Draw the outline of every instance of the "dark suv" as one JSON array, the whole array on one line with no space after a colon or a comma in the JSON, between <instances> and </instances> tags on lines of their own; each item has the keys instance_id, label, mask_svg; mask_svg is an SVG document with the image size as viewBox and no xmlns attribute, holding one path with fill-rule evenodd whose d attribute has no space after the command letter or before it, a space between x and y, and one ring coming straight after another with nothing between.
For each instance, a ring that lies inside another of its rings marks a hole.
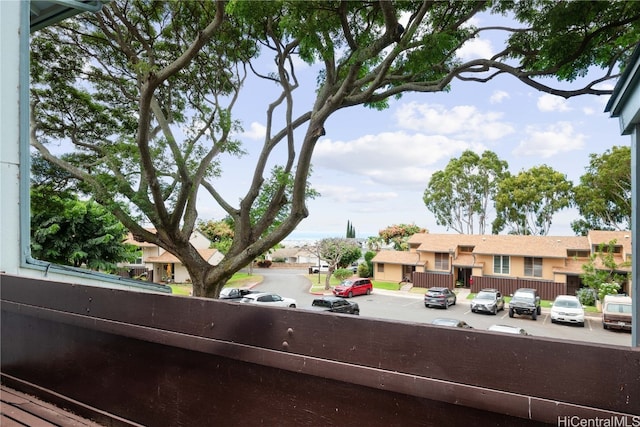
<instances>
[{"instance_id":1,"label":"dark suv","mask_svg":"<svg viewBox=\"0 0 640 427\"><path fill-rule=\"evenodd\" d=\"M357 303L353 303L343 298L339 297L328 297L317 298L313 300L311 309L315 311L326 311L340 313L345 313L359 315L359 307Z\"/></svg>"},{"instance_id":2,"label":"dark suv","mask_svg":"<svg viewBox=\"0 0 640 427\"><path fill-rule=\"evenodd\" d=\"M509 304L509 317L514 317L514 313L520 315L530 315L534 321L538 318L536 317L541 314L540 298L536 289L528 288L520 288L513 294Z\"/></svg>"}]
</instances>

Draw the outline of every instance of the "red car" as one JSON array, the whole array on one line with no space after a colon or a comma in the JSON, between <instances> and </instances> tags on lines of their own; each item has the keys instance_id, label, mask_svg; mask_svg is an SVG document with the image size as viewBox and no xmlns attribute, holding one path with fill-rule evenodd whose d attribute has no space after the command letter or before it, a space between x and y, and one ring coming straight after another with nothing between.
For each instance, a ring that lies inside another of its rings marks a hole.
<instances>
[{"instance_id":1,"label":"red car","mask_svg":"<svg viewBox=\"0 0 640 427\"><path fill-rule=\"evenodd\" d=\"M356 295L361 295L365 294L368 295L373 291L373 286L371 280L366 278L360 278L356 279L350 279L342 281L340 284L333 289L334 296L346 297L350 298Z\"/></svg>"}]
</instances>

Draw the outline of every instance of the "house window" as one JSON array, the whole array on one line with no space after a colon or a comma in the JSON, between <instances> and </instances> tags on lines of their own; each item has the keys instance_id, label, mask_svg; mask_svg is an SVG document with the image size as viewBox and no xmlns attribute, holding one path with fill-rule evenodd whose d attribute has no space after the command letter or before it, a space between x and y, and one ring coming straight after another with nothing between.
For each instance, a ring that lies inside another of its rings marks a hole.
<instances>
[{"instance_id":1,"label":"house window","mask_svg":"<svg viewBox=\"0 0 640 427\"><path fill-rule=\"evenodd\" d=\"M590 252L587 250L567 250L567 257L570 258L587 258L590 256Z\"/></svg>"},{"instance_id":2,"label":"house window","mask_svg":"<svg viewBox=\"0 0 640 427\"><path fill-rule=\"evenodd\" d=\"M384 264L380 263L377 263L377 272L382 273L384 273Z\"/></svg>"},{"instance_id":3,"label":"house window","mask_svg":"<svg viewBox=\"0 0 640 427\"><path fill-rule=\"evenodd\" d=\"M542 258L534 257L525 257L524 262L524 276L533 277L542 277Z\"/></svg>"},{"instance_id":4,"label":"house window","mask_svg":"<svg viewBox=\"0 0 640 427\"><path fill-rule=\"evenodd\" d=\"M494 274L503 274L508 275L510 272L510 257L505 255L499 256L501 255L494 255L494 266L493 270Z\"/></svg>"},{"instance_id":5,"label":"house window","mask_svg":"<svg viewBox=\"0 0 640 427\"><path fill-rule=\"evenodd\" d=\"M435 253L435 269L438 270L449 270L449 256L451 256L447 253Z\"/></svg>"},{"instance_id":6,"label":"house window","mask_svg":"<svg viewBox=\"0 0 640 427\"><path fill-rule=\"evenodd\" d=\"M458 249L460 253L472 253L474 249L474 246L460 246Z\"/></svg>"}]
</instances>

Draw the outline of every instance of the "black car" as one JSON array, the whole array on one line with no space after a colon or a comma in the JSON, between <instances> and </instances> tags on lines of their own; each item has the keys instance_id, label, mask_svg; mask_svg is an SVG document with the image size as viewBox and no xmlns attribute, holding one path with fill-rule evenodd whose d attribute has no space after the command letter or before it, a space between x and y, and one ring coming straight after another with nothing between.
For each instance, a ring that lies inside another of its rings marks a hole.
<instances>
[{"instance_id":1,"label":"black car","mask_svg":"<svg viewBox=\"0 0 640 427\"><path fill-rule=\"evenodd\" d=\"M471 302L470 306L473 313L482 312L490 313L496 315L498 311L504 310L505 306L505 301L501 292L496 289L483 289L479 291Z\"/></svg>"},{"instance_id":2,"label":"black car","mask_svg":"<svg viewBox=\"0 0 640 427\"><path fill-rule=\"evenodd\" d=\"M430 307L434 306L438 307L442 307L446 309L451 305L456 305L456 295L450 289L443 287L434 287L427 290L424 299L425 307Z\"/></svg>"},{"instance_id":3,"label":"black car","mask_svg":"<svg viewBox=\"0 0 640 427\"><path fill-rule=\"evenodd\" d=\"M530 315L534 321L538 318L536 317L541 314L540 298L536 289L528 288L520 288L513 294L509 304L509 317L514 317L514 314L523 315Z\"/></svg>"},{"instance_id":4,"label":"black car","mask_svg":"<svg viewBox=\"0 0 640 427\"><path fill-rule=\"evenodd\" d=\"M350 302L343 298L339 297L325 297L314 299L312 303L311 309L315 311L324 311L340 313L345 313L350 314L359 315L359 307L357 303Z\"/></svg>"}]
</instances>

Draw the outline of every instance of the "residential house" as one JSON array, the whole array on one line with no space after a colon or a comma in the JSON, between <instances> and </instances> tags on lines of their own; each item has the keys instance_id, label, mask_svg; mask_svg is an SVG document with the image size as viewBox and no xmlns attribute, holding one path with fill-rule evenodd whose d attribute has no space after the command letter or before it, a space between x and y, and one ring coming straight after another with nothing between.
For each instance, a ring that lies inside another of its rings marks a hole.
<instances>
[{"instance_id":1,"label":"residential house","mask_svg":"<svg viewBox=\"0 0 640 427\"><path fill-rule=\"evenodd\" d=\"M450 287L459 286L471 288L473 293L481 288L494 287L507 294L520 287L536 287L544 299L552 299L559 294L574 294L582 285L580 277L583 272L582 266L589 261L591 255L597 253L600 245L615 240L614 259L619 268L619 273L626 275L630 273L631 240L629 231L592 231L586 236L544 236L437 234L421 233L413 235L408 242L409 252L381 251L372 260L375 280L399 281L410 278L414 285L421 287L441 286ZM630 293L629 284L624 282L621 292ZM598 258L595 265L604 268Z\"/></svg>"},{"instance_id":2,"label":"residential house","mask_svg":"<svg viewBox=\"0 0 640 427\"><path fill-rule=\"evenodd\" d=\"M285 263L312 265L318 265L318 256L313 253L308 247L304 246L302 247L289 247L279 248L266 255L266 259L276 262L281 261Z\"/></svg>"},{"instance_id":3,"label":"residential house","mask_svg":"<svg viewBox=\"0 0 640 427\"><path fill-rule=\"evenodd\" d=\"M132 264L127 264L123 266L136 271L142 267L146 270L150 270L153 282L160 283L185 283L190 282L190 276L186 269L178 258L164 249L154 244L146 242L141 242L134 240L130 232L125 242L137 246L140 250L141 256ZM204 234L199 231L194 231L190 238L190 242L202 257L211 265L217 265L225 256L216 249L210 248L211 242Z\"/></svg>"}]
</instances>

